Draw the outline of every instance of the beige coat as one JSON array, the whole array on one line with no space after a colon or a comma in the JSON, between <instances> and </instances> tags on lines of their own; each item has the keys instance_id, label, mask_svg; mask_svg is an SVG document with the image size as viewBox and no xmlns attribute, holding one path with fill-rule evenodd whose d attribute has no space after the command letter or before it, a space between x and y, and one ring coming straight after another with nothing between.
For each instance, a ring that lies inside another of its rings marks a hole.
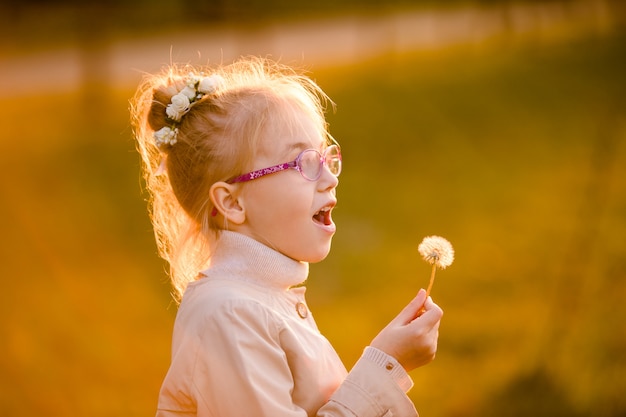
<instances>
[{"instance_id":1,"label":"beige coat","mask_svg":"<svg viewBox=\"0 0 626 417\"><path fill-rule=\"evenodd\" d=\"M366 348L362 357L348 373L331 345L320 333L306 304L304 287L293 287L308 278L308 264L294 261L246 236L230 232L223 232L209 269L203 272L204 277L190 285L185 293L175 322L171 364L160 393L157 416L254 417L356 416L360 417L391 416L417 416L415 408L405 393L411 388L412 382L404 370L393 358L371 347Z\"/></svg>"}]
</instances>

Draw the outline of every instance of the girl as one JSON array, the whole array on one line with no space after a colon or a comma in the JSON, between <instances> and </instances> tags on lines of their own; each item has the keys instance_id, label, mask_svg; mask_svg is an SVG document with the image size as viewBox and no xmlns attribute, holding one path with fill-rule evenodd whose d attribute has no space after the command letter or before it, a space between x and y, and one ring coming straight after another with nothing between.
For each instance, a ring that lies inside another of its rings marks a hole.
<instances>
[{"instance_id":1,"label":"girl","mask_svg":"<svg viewBox=\"0 0 626 417\"><path fill-rule=\"evenodd\" d=\"M175 298L181 301L174 328L171 364L159 396L157 416L276 417L333 416L417 416L416 410L406 394L413 384L407 372L434 359L442 310L421 289L413 301L364 349L363 355L348 374L330 343L319 332L305 300L303 282L307 279L309 263L322 261L327 255L336 229L331 213L336 204L336 189L342 166L341 149L328 133L324 113L328 98L312 80L282 65L259 58L246 58L227 66L211 69L171 68L164 74L147 77L139 88L131 110L145 178L150 194L150 211L161 256L169 262Z\"/></svg>"}]
</instances>

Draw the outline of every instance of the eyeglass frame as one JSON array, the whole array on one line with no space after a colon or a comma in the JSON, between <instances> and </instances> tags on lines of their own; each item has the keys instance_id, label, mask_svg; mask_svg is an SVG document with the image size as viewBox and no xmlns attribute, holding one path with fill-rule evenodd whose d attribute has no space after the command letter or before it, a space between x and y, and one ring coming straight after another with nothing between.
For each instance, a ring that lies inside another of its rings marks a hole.
<instances>
[{"instance_id":1,"label":"eyeglass frame","mask_svg":"<svg viewBox=\"0 0 626 417\"><path fill-rule=\"evenodd\" d=\"M328 167L327 162L327 151L332 148L337 150L337 157L339 161L339 168L337 174L332 173L335 177L339 176L342 170L342 158L340 146L336 144L332 144L326 148L321 152L312 148L306 149L299 153L297 157L292 161L279 164L269 167L249 172L230 179L226 182L230 184L248 182L262 177L271 174L283 171L292 168L300 172L303 178L309 181L316 181L321 177L324 165ZM314 178L308 178L304 173L300 165L302 158L305 152L315 151L319 156L320 167L318 175Z\"/></svg>"}]
</instances>

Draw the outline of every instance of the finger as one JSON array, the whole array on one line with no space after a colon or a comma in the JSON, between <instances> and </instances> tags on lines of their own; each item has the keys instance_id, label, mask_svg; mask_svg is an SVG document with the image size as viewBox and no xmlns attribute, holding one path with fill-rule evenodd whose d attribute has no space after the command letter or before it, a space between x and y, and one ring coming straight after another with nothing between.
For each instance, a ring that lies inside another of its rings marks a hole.
<instances>
[{"instance_id":1,"label":"finger","mask_svg":"<svg viewBox=\"0 0 626 417\"><path fill-rule=\"evenodd\" d=\"M398 322L404 325L409 323L419 316L422 307L426 299L426 292L424 289L420 289L418 293L414 299L406 306L404 308L393 321Z\"/></svg>"},{"instance_id":2,"label":"finger","mask_svg":"<svg viewBox=\"0 0 626 417\"><path fill-rule=\"evenodd\" d=\"M424 310L427 311L435 310L440 316L443 315L443 310L435 303L434 302L430 296L425 300L424 305Z\"/></svg>"},{"instance_id":3,"label":"finger","mask_svg":"<svg viewBox=\"0 0 626 417\"><path fill-rule=\"evenodd\" d=\"M432 327L437 326L441 319L443 315L443 311L438 305L434 303L429 296L424 305L424 312L419 317L420 322L421 322L427 326Z\"/></svg>"}]
</instances>

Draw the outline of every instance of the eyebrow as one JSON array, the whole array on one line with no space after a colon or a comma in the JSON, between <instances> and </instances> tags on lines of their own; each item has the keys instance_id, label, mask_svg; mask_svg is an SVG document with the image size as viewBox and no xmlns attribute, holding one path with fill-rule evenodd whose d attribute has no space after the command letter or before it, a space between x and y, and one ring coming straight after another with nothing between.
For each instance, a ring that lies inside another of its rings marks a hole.
<instances>
[{"instance_id":1,"label":"eyebrow","mask_svg":"<svg viewBox=\"0 0 626 417\"><path fill-rule=\"evenodd\" d=\"M297 142L288 146L288 150L303 150L308 149L310 148L310 144L303 142Z\"/></svg>"},{"instance_id":2,"label":"eyebrow","mask_svg":"<svg viewBox=\"0 0 626 417\"><path fill-rule=\"evenodd\" d=\"M299 151L301 152L307 149L311 149L311 145L309 143L301 142L297 142L291 144L286 147L285 153L286 157L294 151Z\"/></svg>"},{"instance_id":3,"label":"eyebrow","mask_svg":"<svg viewBox=\"0 0 626 417\"><path fill-rule=\"evenodd\" d=\"M303 151L307 149L315 149L319 151L321 151L324 147L325 149L326 142L322 139L321 144L319 149L314 148L311 143L303 142L297 142L292 144L288 146L287 151L298 150Z\"/></svg>"}]
</instances>

